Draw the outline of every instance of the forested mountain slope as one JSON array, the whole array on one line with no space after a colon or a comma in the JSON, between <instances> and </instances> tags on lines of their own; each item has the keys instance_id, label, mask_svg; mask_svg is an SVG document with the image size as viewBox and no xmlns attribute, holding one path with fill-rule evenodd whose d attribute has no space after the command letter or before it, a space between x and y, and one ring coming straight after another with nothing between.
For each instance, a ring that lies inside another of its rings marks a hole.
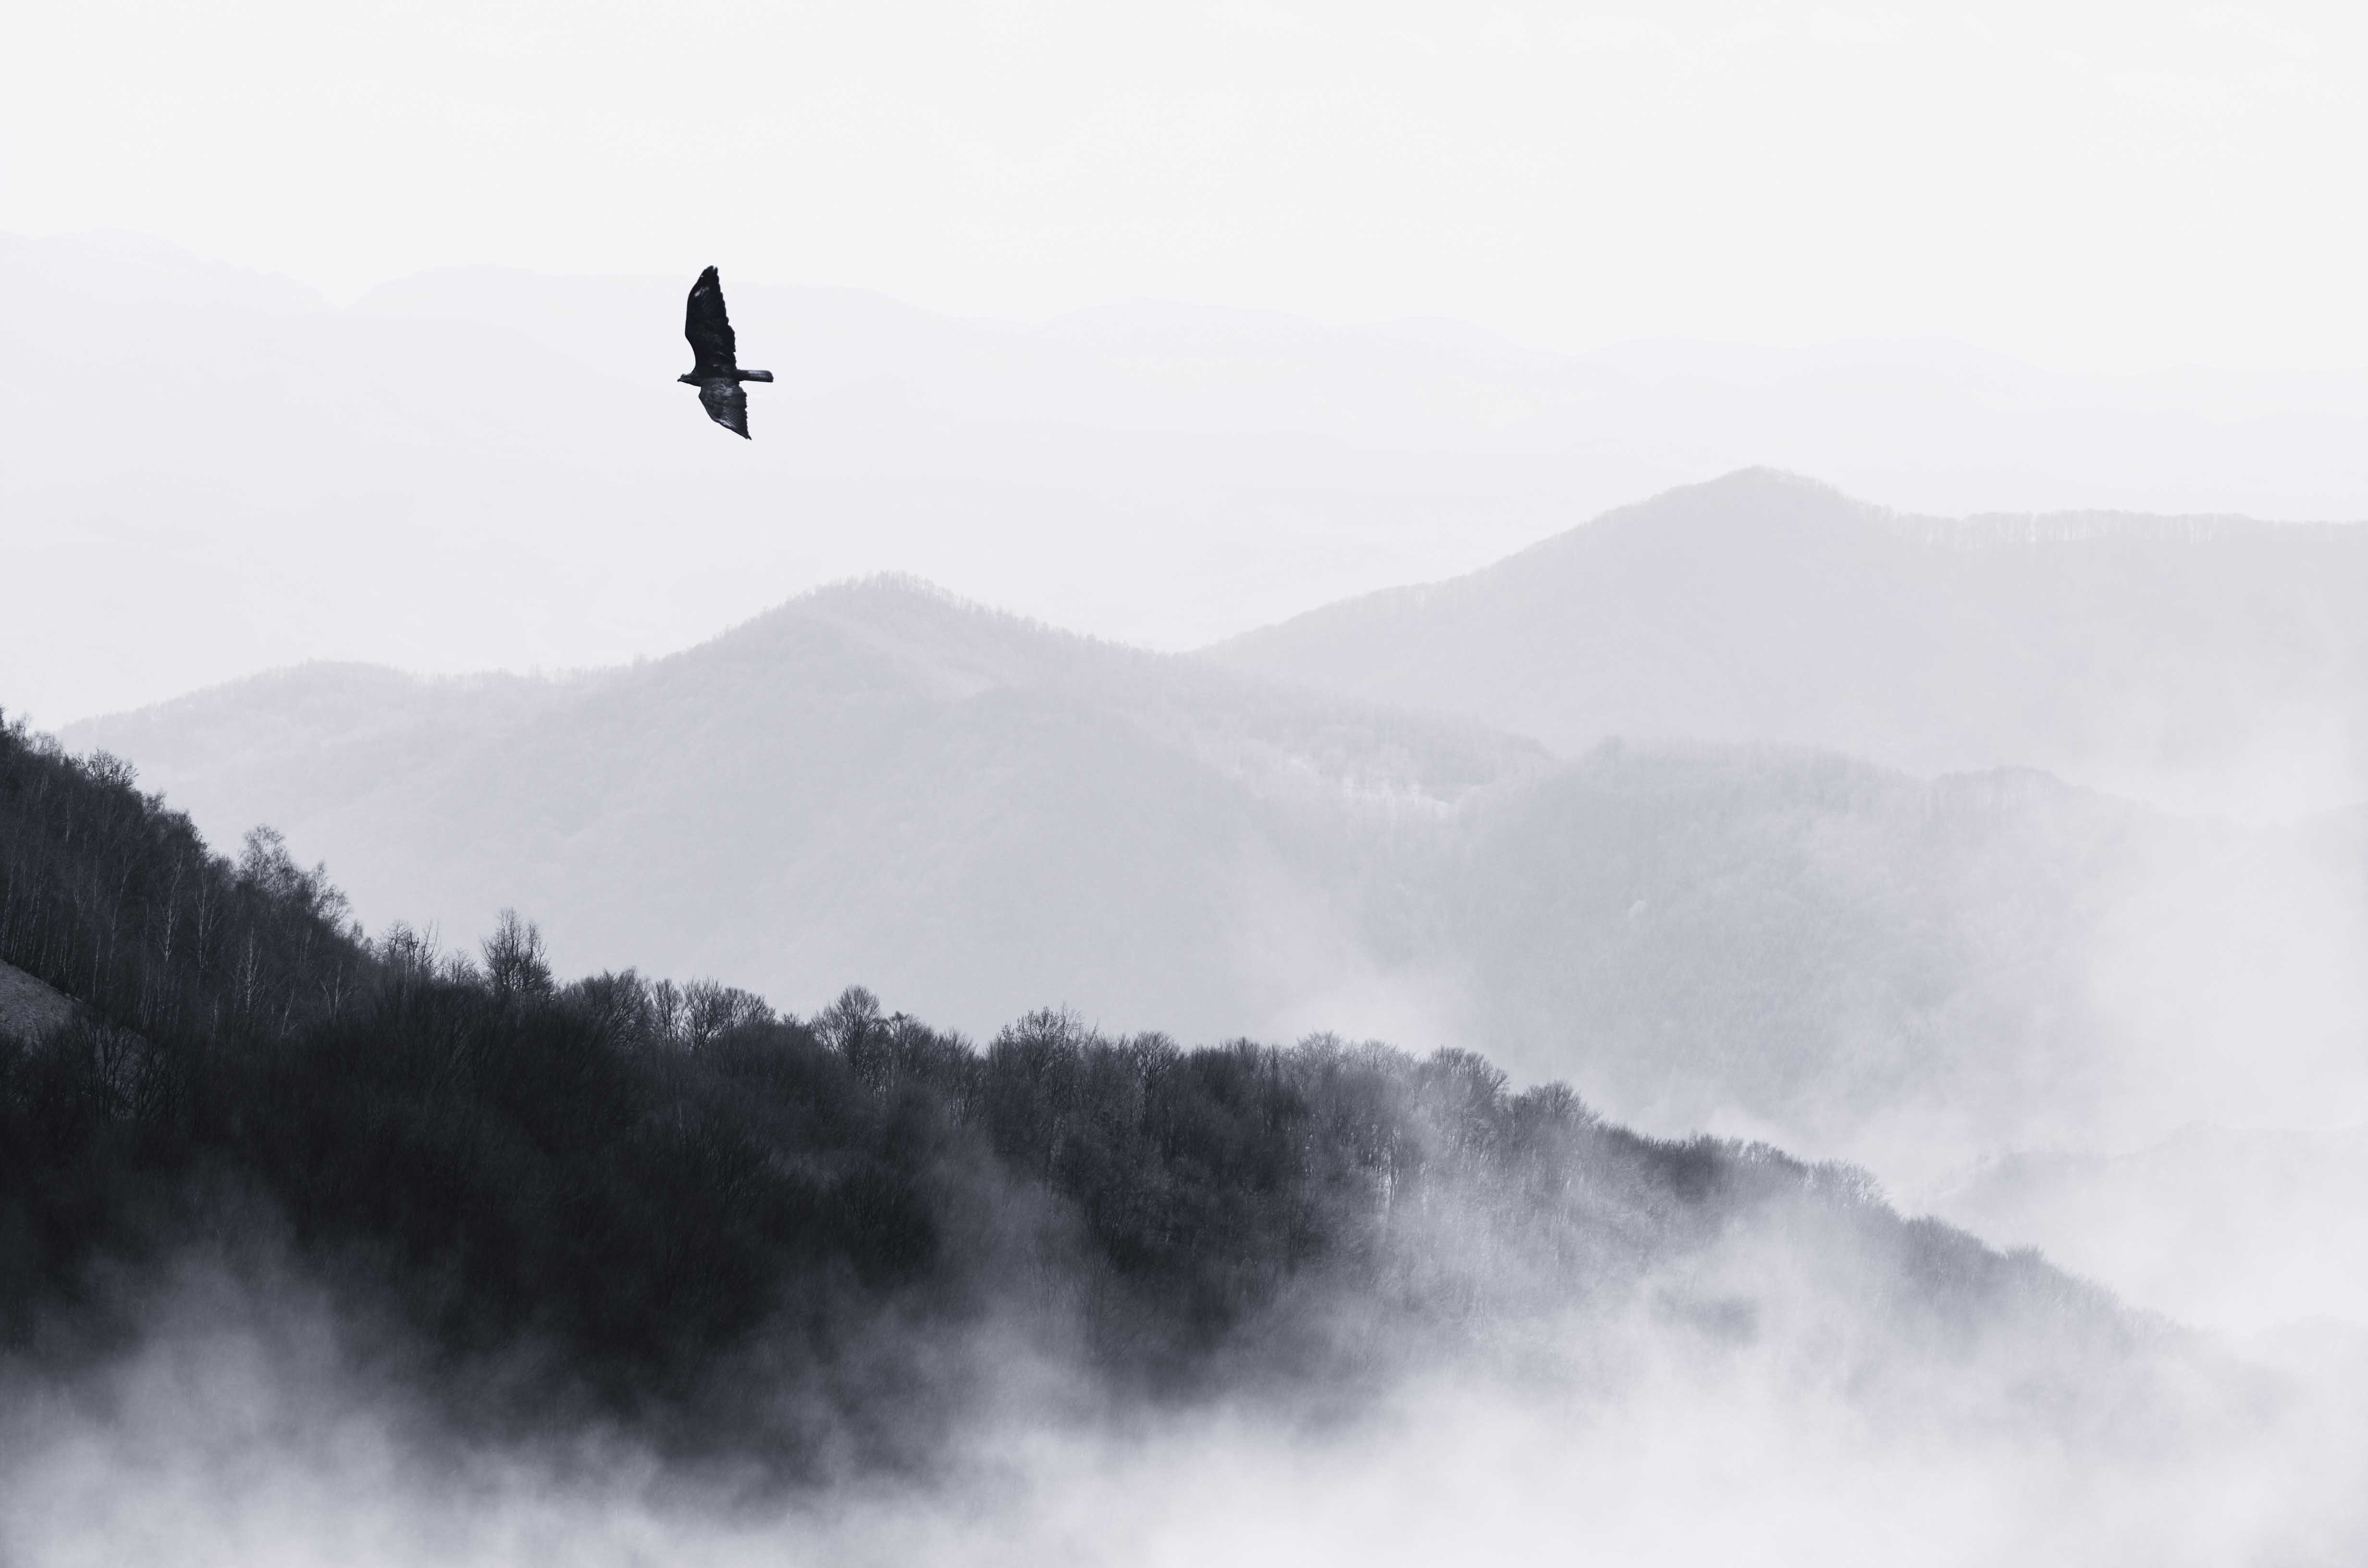
<instances>
[{"instance_id":1,"label":"forested mountain slope","mask_svg":"<svg viewBox=\"0 0 2368 1568\"><path fill-rule=\"evenodd\" d=\"M1573 754L1606 737L1782 742L1834 748L1919 773L2018 765L2176 803L2239 811L2322 809L2368 797L2368 526L2279 526L2232 518L2077 514L1943 519L1896 516L1800 478L1753 469L1611 512L1466 577L1349 600L1235 639L1212 651L1226 664L1346 696L1478 719Z\"/></svg>"},{"instance_id":2,"label":"forested mountain slope","mask_svg":"<svg viewBox=\"0 0 2368 1568\"><path fill-rule=\"evenodd\" d=\"M0 1344L11 1357L68 1367L134 1334L180 1248L286 1249L287 1263L399 1324L444 1420L496 1436L611 1421L677 1456L741 1455L791 1477L931 1462L988 1373L966 1348L986 1329L1076 1364L1128 1398L1193 1399L1224 1392L1352 1406L1402 1370L1580 1313L1649 1308L1682 1340L1791 1343L1907 1418L1936 1375L2002 1419L2120 1439L2138 1402L2169 1413L2192 1396L2158 1378L2194 1352L2044 1266L1887 1210L1855 1173L1722 1142L1654 1142L1604 1123L1559 1085L1513 1095L1482 1058L1310 1040L1283 1051L1243 1041L1187 1051L1160 1035L1101 1036L1058 1014L1030 1014L979 1050L852 993L803 1023L726 987L646 983L630 971L559 983L531 927L507 921L476 960L438 953L406 930L371 943L340 927L341 898L260 833L233 865L108 761L78 762L19 729L0 730L0 960L79 995L89 1015L0 1052ZM2036 1399L1992 1375L2001 1357L2047 1392ZM1820 1324L1860 1325L1836 1344Z\"/></svg>"},{"instance_id":3,"label":"forested mountain slope","mask_svg":"<svg viewBox=\"0 0 2368 1568\"><path fill-rule=\"evenodd\" d=\"M1523 1079L1567 1077L1619 1115L1667 1131L1717 1124L1868 1160L1899 1181L2032 1141L2152 1136L2235 1102L2271 1120L2360 1090L2340 1064L2368 1008L2352 945L2368 937L2355 824L2252 831L2171 818L2025 772L1919 779L1827 755L1770 747L1611 746L1555 765L1531 743L1319 697L1202 665L1058 634L901 583L882 581L811 595L683 656L555 682L420 683L382 672L313 666L71 731L127 757L218 838L274 821L302 860L326 859L372 926L399 917L468 937L512 901L539 916L562 964L729 973L783 1006L814 1007L857 978L904 1007L980 1035L1031 1007L1064 1004L1114 1029L1163 1026L1197 1039L1323 1029L1486 1048Z\"/></svg>"},{"instance_id":4,"label":"forested mountain slope","mask_svg":"<svg viewBox=\"0 0 2368 1568\"><path fill-rule=\"evenodd\" d=\"M975 1045L850 991L803 1019L717 983L555 974L534 927L506 916L474 955L442 952L407 927L364 938L336 890L260 828L230 861L109 756L76 759L19 726L0 730L0 960L77 999L76 1017L0 1050L0 1551L37 1561L98 1533L111 1558L140 1557L182 1518L202 1538L327 1555L516 1557L520 1540L580 1560L630 1560L638 1543L894 1561L1125 1560L1146 1519L1190 1504L1196 1536L1233 1558L1406 1487L1414 1509L1486 1495L1522 1539L1712 1551L1742 1530L1786 1561L1993 1564L2069 1543L2080 1560L2187 1564L2350 1558L2368 1533L2356 1486L2364 1434L2339 1365L2254 1366L2055 1269L1888 1207L1863 1173L1714 1137L1656 1141L1614 1125L1555 1083L1515 1092L1484 1057L1311 1037L1285 1049L1240 1040L1195 1048L1034 1011ZM1874 787L1852 766L1809 759L1829 790ZM1555 1482L1596 1489L1576 1513Z\"/></svg>"}]
</instances>

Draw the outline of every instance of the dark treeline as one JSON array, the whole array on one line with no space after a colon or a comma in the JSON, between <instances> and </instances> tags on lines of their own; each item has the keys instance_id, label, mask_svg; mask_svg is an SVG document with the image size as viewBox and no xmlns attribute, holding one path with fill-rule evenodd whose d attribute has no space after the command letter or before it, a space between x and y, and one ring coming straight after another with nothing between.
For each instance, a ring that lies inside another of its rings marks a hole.
<instances>
[{"instance_id":1,"label":"dark treeline","mask_svg":"<svg viewBox=\"0 0 2368 1568\"><path fill-rule=\"evenodd\" d=\"M850 992L809 1021L784 1017L747 993L616 974L556 982L532 927L511 917L469 959L403 927L366 939L321 871L301 871L268 833L224 859L108 756L77 759L21 728L0 728L0 958L80 1000L77 1020L39 1041L0 1041L0 1330L18 1358L97 1356L138 1332L142 1280L199 1245L233 1254L258 1236L395 1324L425 1383L455 1418L517 1430L582 1419L620 1424L669 1449L761 1455L780 1469L922 1461L996 1335L1090 1370L1092 1388L1168 1400L1223 1391L1354 1392L1407 1346L1452 1345L1511 1314L1558 1312L1639 1289L1748 1221L1851 1239L1884 1319L1943 1345L2005 1313L2075 1320L2088 1337L2124 1332L2112 1310L2029 1256L2002 1257L1941 1226L1900 1221L1851 1174L1727 1142L1657 1142L1602 1123L1558 1085L1515 1095L1482 1058L1311 1040L1286 1051L1243 1042L1188 1051L1157 1035L1109 1039L1058 1013L1029 1016L980 1050ZM1663 1305L1712 1336L1749 1336L1754 1308L1725 1298Z\"/></svg>"}]
</instances>

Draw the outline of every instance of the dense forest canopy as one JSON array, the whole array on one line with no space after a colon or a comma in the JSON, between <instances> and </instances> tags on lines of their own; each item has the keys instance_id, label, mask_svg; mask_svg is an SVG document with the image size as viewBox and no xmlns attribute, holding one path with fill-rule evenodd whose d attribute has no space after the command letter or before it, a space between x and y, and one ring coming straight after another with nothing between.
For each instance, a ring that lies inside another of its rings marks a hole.
<instances>
[{"instance_id":1,"label":"dense forest canopy","mask_svg":"<svg viewBox=\"0 0 2368 1568\"><path fill-rule=\"evenodd\" d=\"M1946 1366L1996 1352L2003 1330L2046 1399L2088 1407L2085 1367L2123 1363L2160 1337L2031 1255L2001 1256L1941 1225L1899 1220L1858 1174L1727 1142L1655 1142L1605 1123L1559 1084L1516 1094L1483 1058L1311 1039L1285 1050L1242 1040L1190 1050L1156 1034L1109 1038L1056 1011L1029 1015L981 1047L889 1011L860 987L806 1020L719 983L553 976L533 926L512 916L470 957L403 926L365 937L321 869L302 870L268 831L223 858L111 756L75 757L20 725L0 732L0 959L79 999L73 1023L0 1050L0 1323L17 1357L87 1358L138 1333L143 1280L190 1246L238 1249L258 1235L402 1328L452 1416L503 1430L590 1419L621 1423L671 1451L760 1453L783 1475L836 1464L917 1464L983 1373L943 1347L991 1331L1076 1363L1104 1398L1246 1397L1335 1405L1405 1365L1582 1311L1647 1310L1711 1343L1748 1342L1788 1317L1780 1294L1737 1287L1722 1259L1739 1235L1788 1245L1832 1291L1816 1313L1858 1326L1816 1341L1877 1385L1903 1343Z\"/></svg>"}]
</instances>

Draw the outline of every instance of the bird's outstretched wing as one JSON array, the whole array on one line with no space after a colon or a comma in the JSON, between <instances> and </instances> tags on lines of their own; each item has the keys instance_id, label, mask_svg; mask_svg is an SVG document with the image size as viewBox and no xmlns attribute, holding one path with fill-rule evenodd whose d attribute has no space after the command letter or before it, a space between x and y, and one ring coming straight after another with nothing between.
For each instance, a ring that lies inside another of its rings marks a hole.
<instances>
[{"instance_id":1,"label":"bird's outstretched wing","mask_svg":"<svg viewBox=\"0 0 2368 1568\"><path fill-rule=\"evenodd\" d=\"M700 275L688 296L685 335L695 355L694 377L728 376L736 370L736 342L727 313L716 267L709 267Z\"/></svg>"},{"instance_id":2,"label":"bird's outstretched wing","mask_svg":"<svg viewBox=\"0 0 2368 1568\"><path fill-rule=\"evenodd\" d=\"M746 415L747 401L744 389L735 382L712 381L700 386L700 399L712 420L746 438L749 438Z\"/></svg>"}]
</instances>

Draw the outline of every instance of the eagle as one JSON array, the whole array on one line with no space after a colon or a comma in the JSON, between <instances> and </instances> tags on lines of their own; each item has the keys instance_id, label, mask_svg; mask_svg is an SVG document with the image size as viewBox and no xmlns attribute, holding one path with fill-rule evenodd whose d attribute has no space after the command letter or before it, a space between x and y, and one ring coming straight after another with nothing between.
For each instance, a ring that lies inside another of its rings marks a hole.
<instances>
[{"instance_id":1,"label":"eagle","mask_svg":"<svg viewBox=\"0 0 2368 1568\"><path fill-rule=\"evenodd\" d=\"M771 382L772 372L759 369L743 370L737 367L735 336L729 321L716 267L709 266L700 276L688 295L685 335L694 354L694 368L677 381L698 387L701 403L713 421L747 439L746 397L741 383L748 381Z\"/></svg>"}]
</instances>

